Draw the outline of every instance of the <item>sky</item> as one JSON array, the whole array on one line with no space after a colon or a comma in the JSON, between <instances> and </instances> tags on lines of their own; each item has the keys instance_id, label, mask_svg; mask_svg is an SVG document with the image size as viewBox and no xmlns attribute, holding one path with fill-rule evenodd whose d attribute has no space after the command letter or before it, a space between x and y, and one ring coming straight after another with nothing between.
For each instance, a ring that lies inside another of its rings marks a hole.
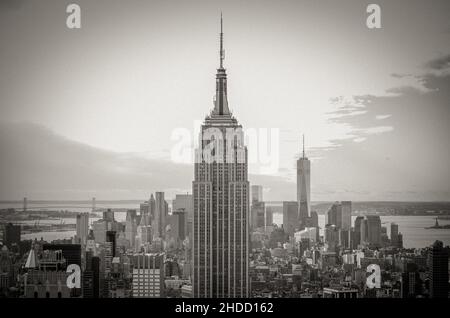
<instances>
[{"instance_id":1,"label":"sky","mask_svg":"<svg viewBox=\"0 0 450 318\"><path fill-rule=\"evenodd\" d=\"M450 20L450 2L445 0L337 1L242 0L238 1L120 0L1 0L0 5L0 200L39 199L145 199L151 191L166 191L169 198L177 193L192 192L193 168L190 156L176 156L181 132L192 150L201 123L212 107L218 61L219 20L221 11L224 17L225 65L227 69L229 106L250 137L256 131L256 139L249 139L247 145L251 155L249 177L251 184L263 184L265 200L295 200L295 166L301 151L301 135L305 134L307 155L311 160L311 195L313 201L353 200L446 201L450 199ZM381 8L382 29L367 29L368 3L377 3ZM66 7L73 2L81 7L81 29L68 29ZM263 158L266 136L273 138L268 158Z\"/></svg>"}]
</instances>

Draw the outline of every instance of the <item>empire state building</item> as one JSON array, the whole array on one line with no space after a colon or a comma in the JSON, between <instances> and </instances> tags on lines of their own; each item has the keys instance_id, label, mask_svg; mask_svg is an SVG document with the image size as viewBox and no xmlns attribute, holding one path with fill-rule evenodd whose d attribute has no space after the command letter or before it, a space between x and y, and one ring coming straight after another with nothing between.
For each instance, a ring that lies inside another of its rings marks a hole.
<instances>
[{"instance_id":1,"label":"empire state building","mask_svg":"<svg viewBox=\"0 0 450 318\"><path fill-rule=\"evenodd\" d=\"M227 75L223 63L224 59L223 38L223 23L221 17L220 48L220 64L216 76L216 93L214 103L214 108L206 118L201 128L199 139L199 147L196 151L195 176L193 184L194 209L192 246L193 268L193 296L197 298L220 298L249 297L248 261L249 225L248 226L249 191L247 150L244 145L242 127L231 113L228 106L227 91Z\"/></svg>"}]
</instances>

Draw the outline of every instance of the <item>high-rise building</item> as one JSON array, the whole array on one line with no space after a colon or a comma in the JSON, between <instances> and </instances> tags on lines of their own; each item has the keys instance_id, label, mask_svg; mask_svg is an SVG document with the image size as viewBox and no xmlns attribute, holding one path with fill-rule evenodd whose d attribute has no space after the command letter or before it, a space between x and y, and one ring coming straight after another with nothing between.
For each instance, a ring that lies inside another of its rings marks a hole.
<instances>
[{"instance_id":1,"label":"high-rise building","mask_svg":"<svg viewBox=\"0 0 450 318\"><path fill-rule=\"evenodd\" d=\"M336 249L339 244L340 239L339 236L339 230L336 225L331 224L327 224L325 227L324 232L324 241L327 243L328 247L328 251L332 252L336 251Z\"/></svg>"},{"instance_id":2,"label":"high-rise building","mask_svg":"<svg viewBox=\"0 0 450 318\"><path fill-rule=\"evenodd\" d=\"M395 223L391 223L390 228L390 235L391 245L395 247L399 247L399 233L398 229L399 229L398 225Z\"/></svg>"},{"instance_id":3,"label":"high-rise building","mask_svg":"<svg viewBox=\"0 0 450 318\"><path fill-rule=\"evenodd\" d=\"M249 229L248 219L249 205L249 191L247 150L244 144L242 127L232 115L228 107L227 94L227 75L223 63L224 56L223 45L223 34L221 29L220 38L220 66L217 71L216 78L216 94L214 104L214 108L201 127L200 140L200 148L196 150L195 177L193 184L194 210L193 248L193 296L204 298L229 297L249 297L248 259Z\"/></svg>"},{"instance_id":4,"label":"high-rise building","mask_svg":"<svg viewBox=\"0 0 450 318\"><path fill-rule=\"evenodd\" d=\"M253 202L263 202L263 187L260 185L252 185L251 188L251 204L253 204Z\"/></svg>"},{"instance_id":5,"label":"high-rise building","mask_svg":"<svg viewBox=\"0 0 450 318\"><path fill-rule=\"evenodd\" d=\"M165 238L168 210L168 205L164 198L164 192L156 192L155 207L155 214L152 227L153 229L153 234L155 238Z\"/></svg>"},{"instance_id":6,"label":"high-rise building","mask_svg":"<svg viewBox=\"0 0 450 318\"><path fill-rule=\"evenodd\" d=\"M114 211L111 209L107 209L107 211L104 211L103 214L103 220L110 222L113 222L114 220Z\"/></svg>"},{"instance_id":7,"label":"high-rise building","mask_svg":"<svg viewBox=\"0 0 450 318\"><path fill-rule=\"evenodd\" d=\"M368 215L367 217L366 215L367 225L367 242L373 246L378 247L381 245L381 221L380 216Z\"/></svg>"},{"instance_id":8,"label":"high-rise building","mask_svg":"<svg viewBox=\"0 0 450 318\"><path fill-rule=\"evenodd\" d=\"M429 294L431 298L448 298L449 286L448 282L449 278L448 267L449 257L447 249L445 249L441 241L436 241L431 248L429 252L429 270L428 275L430 282L429 290Z\"/></svg>"},{"instance_id":9,"label":"high-rise building","mask_svg":"<svg viewBox=\"0 0 450 318\"><path fill-rule=\"evenodd\" d=\"M110 242L111 244L111 251L112 257L115 257L116 255L116 232L114 231L107 231L106 236L106 242Z\"/></svg>"},{"instance_id":10,"label":"high-rise building","mask_svg":"<svg viewBox=\"0 0 450 318\"><path fill-rule=\"evenodd\" d=\"M265 221L266 227L268 227L273 225L273 211L271 207L266 207L265 210Z\"/></svg>"},{"instance_id":11,"label":"high-rise building","mask_svg":"<svg viewBox=\"0 0 450 318\"><path fill-rule=\"evenodd\" d=\"M6 245L4 245L0 251L0 297L4 297L9 291L9 289L15 285L15 278L17 273L14 270L14 266L12 258Z\"/></svg>"},{"instance_id":12,"label":"high-rise building","mask_svg":"<svg viewBox=\"0 0 450 318\"><path fill-rule=\"evenodd\" d=\"M153 194L151 194L151 196L149 200L141 204L140 205L140 225L143 226L150 226L154 217L155 211L155 200Z\"/></svg>"},{"instance_id":13,"label":"high-rise building","mask_svg":"<svg viewBox=\"0 0 450 318\"><path fill-rule=\"evenodd\" d=\"M344 201L340 202L335 202L330 208L327 212L326 217L326 224L331 224L335 225L339 229L350 230L351 226L351 220L352 208L351 201Z\"/></svg>"},{"instance_id":14,"label":"high-rise building","mask_svg":"<svg viewBox=\"0 0 450 318\"><path fill-rule=\"evenodd\" d=\"M78 213L76 217L76 235L82 244L86 244L86 240L89 233L89 213Z\"/></svg>"},{"instance_id":15,"label":"high-rise building","mask_svg":"<svg viewBox=\"0 0 450 318\"><path fill-rule=\"evenodd\" d=\"M137 233L137 215L136 210L128 210L126 215L125 230L125 236L128 241L129 241L131 249L135 247L135 240Z\"/></svg>"},{"instance_id":16,"label":"high-rise building","mask_svg":"<svg viewBox=\"0 0 450 318\"><path fill-rule=\"evenodd\" d=\"M260 228L265 226L265 203L260 201L253 201L251 207L251 213L250 211L251 216L250 221L251 221L250 225L252 229Z\"/></svg>"},{"instance_id":17,"label":"high-rise building","mask_svg":"<svg viewBox=\"0 0 450 318\"><path fill-rule=\"evenodd\" d=\"M299 227L298 203L297 201L296 201L284 201L283 204L283 226L285 233L289 235L292 239L294 235L294 234Z\"/></svg>"},{"instance_id":18,"label":"high-rise building","mask_svg":"<svg viewBox=\"0 0 450 318\"><path fill-rule=\"evenodd\" d=\"M158 254L136 254L131 257L132 265L133 263L132 278L132 298L159 298L164 297L165 293L164 288L164 267L165 253L160 253Z\"/></svg>"},{"instance_id":19,"label":"high-rise building","mask_svg":"<svg viewBox=\"0 0 450 318\"><path fill-rule=\"evenodd\" d=\"M185 213L185 236L190 236L192 232L193 222L193 198L192 194L177 194L175 198L172 203L173 212L174 211L184 211Z\"/></svg>"},{"instance_id":20,"label":"high-rise building","mask_svg":"<svg viewBox=\"0 0 450 318\"><path fill-rule=\"evenodd\" d=\"M305 148L304 135L303 137L303 148L302 157L297 160L297 200L299 212L299 220L304 228L306 220L310 215L310 208L311 210L310 201L310 161L305 155Z\"/></svg>"},{"instance_id":21,"label":"high-rise building","mask_svg":"<svg viewBox=\"0 0 450 318\"><path fill-rule=\"evenodd\" d=\"M419 271L418 270L418 266L414 263L406 263L406 270L402 273L401 280L401 289L400 293L402 298L414 298L421 293L421 289L422 283L420 277Z\"/></svg>"},{"instance_id":22,"label":"high-rise building","mask_svg":"<svg viewBox=\"0 0 450 318\"><path fill-rule=\"evenodd\" d=\"M339 230L342 226L342 206L339 202L335 202L330 208L327 213L326 218L326 224L335 225Z\"/></svg>"},{"instance_id":23,"label":"high-rise building","mask_svg":"<svg viewBox=\"0 0 450 318\"><path fill-rule=\"evenodd\" d=\"M365 240L366 235L365 224L366 222L363 216L357 216L354 222L354 239L353 246L357 247L359 245L366 241Z\"/></svg>"},{"instance_id":24,"label":"high-rise building","mask_svg":"<svg viewBox=\"0 0 450 318\"><path fill-rule=\"evenodd\" d=\"M101 219L102 220L98 220L92 223L93 233L94 238L95 236L95 243L99 243L101 244L105 242L106 240L106 233L108 229L108 221Z\"/></svg>"},{"instance_id":25,"label":"high-rise building","mask_svg":"<svg viewBox=\"0 0 450 318\"><path fill-rule=\"evenodd\" d=\"M186 231L185 233L186 227L186 214L185 210L174 210L172 213L173 220L172 229L171 227L172 234L175 240L179 240L183 241L184 240L186 236Z\"/></svg>"},{"instance_id":26,"label":"high-rise building","mask_svg":"<svg viewBox=\"0 0 450 318\"><path fill-rule=\"evenodd\" d=\"M11 223L9 223L4 226L3 244L7 246L9 250L10 248L11 250L12 245L16 244L17 246L20 244L21 238L21 226L19 225L15 225Z\"/></svg>"},{"instance_id":27,"label":"high-rise building","mask_svg":"<svg viewBox=\"0 0 450 318\"><path fill-rule=\"evenodd\" d=\"M341 204L341 228L344 230L350 230L351 226L352 205L352 202L350 201L342 201Z\"/></svg>"},{"instance_id":28,"label":"high-rise building","mask_svg":"<svg viewBox=\"0 0 450 318\"><path fill-rule=\"evenodd\" d=\"M82 292L83 298L100 298L100 261L99 257L94 256L93 251L86 251L86 267L83 273L82 286Z\"/></svg>"}]
</instances>

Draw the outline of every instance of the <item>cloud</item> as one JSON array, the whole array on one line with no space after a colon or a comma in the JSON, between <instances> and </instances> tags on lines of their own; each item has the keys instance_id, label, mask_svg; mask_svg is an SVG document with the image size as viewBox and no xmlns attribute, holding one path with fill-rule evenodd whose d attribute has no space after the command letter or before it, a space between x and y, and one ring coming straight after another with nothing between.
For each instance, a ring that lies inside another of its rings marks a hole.
<instances>
[{"instance_id":1,"label":"cloud","mask_svg":"<svg viewBox=\"0 0 450 318\"><path fill-rule=\"evenodd\" d=\"M393 115L387 114L385 115L378 115L374 117L378 120L381 120L386 119L392 116Z\"/></svg>"},{"instance_id":2,"label":"cloud","mask_svg":"<svg viewBox=\"0 0 450 318\"><path fill-rule=\"evenodd\" d=\"M26 196L31 199L72 200L81 200L96 196L99 200L106 199L133 199L146 198L151 192L160 191L166 192L166 197L171 198L177 193L186 192L192 192L193 165L175 163L167 160L145 158L141 154L112 152L100 149L67 139L40 125L24 122L20 123L4 122L0 121L0 147L2 154L0 164L0 200L19 199ZM284 178L260 175L249 175L251 183L255 182L271 188L267 195L268 199L286 198L286 193L295 194L295 185Z\"/></svg>"},{"instance_id":3,"label":"cloud","mask_svg":"<svg viewBox=\"0 0 450 318\"><path fill-rule=\"evenodd\" d=\"M435 70L440 70L449 69L450 67L450 54L429 61L425 64L428 69Z\"/></svg>"},{"instance_id":4,"label":"cloud","mask_svg":"<svg viewBox=\"0 0 450 318\"><path fill-rule=\"evenodd\" d=\"M17 10L21 8L25 1L26 0L1 0L0 3L0 9L2 9Z\"/></svg>"}]
</instances>

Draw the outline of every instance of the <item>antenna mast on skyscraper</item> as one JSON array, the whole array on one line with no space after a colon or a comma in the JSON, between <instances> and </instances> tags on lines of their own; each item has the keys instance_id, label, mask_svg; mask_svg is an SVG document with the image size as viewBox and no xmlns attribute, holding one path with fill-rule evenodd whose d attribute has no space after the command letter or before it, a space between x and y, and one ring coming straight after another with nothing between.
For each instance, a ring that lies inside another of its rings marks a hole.
<instances>
[{"instance_id":1,"label":"antenna mast on skyscraper","mask_svg":"<svg viewBox=\"0 0 450 318\"><path fill-rule=\"evenodd\" d=\"M221 23L220 40L220 67L222 70L223 66L224 55L223 42L223 22L222 11L221 13Z\"/></svg>"},{"instance_id":2,"label":"antenna mast on skyscraper","mask_svg":"<svg viewBox=\"0 0 450 318\"><path fill-rule=\"evenodd\" d=\"M305 137L303 133L303 158L305 158Z\"/></svg>"}]
</instances>

